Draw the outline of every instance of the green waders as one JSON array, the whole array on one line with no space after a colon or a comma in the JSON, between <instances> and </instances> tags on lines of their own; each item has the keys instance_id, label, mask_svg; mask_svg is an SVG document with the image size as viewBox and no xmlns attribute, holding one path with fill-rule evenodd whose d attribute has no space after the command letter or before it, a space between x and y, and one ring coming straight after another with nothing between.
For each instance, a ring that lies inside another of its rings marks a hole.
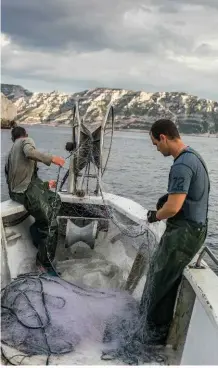
<instances>
[{"instance_id":1,"label":"green waders","mask_svg":"<svg viewBox=\"0 0 218 368\"><path fill-rule=\"evenodd\" d=\"M33 243L38 249L37 259L40 264L47 268L51 267L51 262L54 260L57 244L58 231L57 216L61 206L61 200L58 194L56 194L49 189L47 184L37 177L34 176L27 190L23 193L16 193L10 192L11 199L20 203L23 204L27 211L34 217L36 221L30 228L30 232Z\"/></svg>"},{"instance_id":2,"label":"green waders","mask_svg":"<svg viewBox=\"0 0 218 368\"><path fill-rule=\"evenodd\" d=\"M203 244L207 233L207 225L203 225L191 224L185 220L171 220L167 220L167 227L152 258L140 304L140 310L142 317L142 339L144 343L164 344L166 340L173 317L174 309L178 288L182 277L183 270L191 261Z\"/></svg>"}]
</instances>

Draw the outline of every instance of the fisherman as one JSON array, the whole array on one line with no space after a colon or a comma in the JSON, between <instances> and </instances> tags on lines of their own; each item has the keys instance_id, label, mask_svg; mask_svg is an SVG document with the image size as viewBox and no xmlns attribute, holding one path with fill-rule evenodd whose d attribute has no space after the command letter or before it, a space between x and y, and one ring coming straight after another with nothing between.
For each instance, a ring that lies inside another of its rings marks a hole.
<instances>
[{"instance_id":1,"label":"fisherman","mask_svg":"<svg viewBox=\"0 0 218 368\"><path fill-rule=\"evenodd\" d=\"M35 222L30 226L30 233L34 244L38 249L36 264L41 270L46 270L52 274L53 270L52 263L54 259L57 245L58 227L56 217L61 206L61 200L58 194L49 189L56 187L56 182L52 180L48 182L43 182L37 175L37 162L41 162L49 167L52 163L59 166L63 166L65 162L63 158L42 153L37 150L33 139L29 137L24 128L20 126L15 126L11 132L11 136L13 144L8 156L5 167L6 180L8 185L9 194L11 199L24 205L29 214L35 218Z\"/></svg>"},{"instance_id":2,"label":"fisherman","mask_svg":"<svg viewBox=\"0 0 218 368\"><path fill-rule=\"evenodd\" d=\"M176 126L172 121L165 119L160 119L153 124L150 131L150 137L154 146L166 157L173 156L174 161L169 174L168 185L168 193L159 199L156 206L156 210L152 210L148 211L147 217L149 224L166 219L166 229L152 258L147 277L146 282L141 300L140 309L142 314L146 316L143 327L143 338L145 343L166 345L170 326L172 321L177 292L182 276L184 268L188 265L204 243L207 233L207 222L210 185L209 177L206 165L201 156L193 149L185 144L182 140Z\"/></svg>"}]
</instances>

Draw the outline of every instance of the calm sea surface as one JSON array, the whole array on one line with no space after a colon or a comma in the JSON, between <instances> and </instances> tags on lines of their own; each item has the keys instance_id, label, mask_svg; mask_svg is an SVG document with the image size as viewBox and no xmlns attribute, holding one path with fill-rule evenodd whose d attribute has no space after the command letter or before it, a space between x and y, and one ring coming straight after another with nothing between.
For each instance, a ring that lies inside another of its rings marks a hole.
<instances>
[{"instance_id":1,"label":"calm sea surface","mask_svg":"<svg viewBox=\"0 0 218 368\"><path fill-rule=\"evenodd\" d=\"M139 132L115 132L114 135L111 154L107 170L104 176L105 190L133 199L148 209L154 209L158 198L166 192L169 169L172 163L172 158L165 158L153 147L147 134ZM207 164L211 181L211 188L209 214L209 230L207 239L207 243L218 257L218 150L218 138L187 136L183 136L184 142L197 150L203 157ZM71 140L71 129L65 128L42 126L27 126L29 135L33 138L39 150L66 157L67 153L64 148L66 142ZM1 130L1 201L9 199L4 174L4 169L5 157L12 144L9 130ZM42 179L55 179L57 175L57 167L53 165L49 167L39 163L39 174ZM213 268L215 270L214 264L209 262Z\"/></svg>"}]
</instances>

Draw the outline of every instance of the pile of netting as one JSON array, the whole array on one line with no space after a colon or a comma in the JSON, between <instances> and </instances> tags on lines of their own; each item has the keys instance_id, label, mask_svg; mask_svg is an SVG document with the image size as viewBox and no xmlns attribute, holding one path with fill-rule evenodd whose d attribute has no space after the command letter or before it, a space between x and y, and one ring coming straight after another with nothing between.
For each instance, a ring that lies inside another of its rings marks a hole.
<instances>
[{"instance_id":1,"label":"pile of netting","mask_svg":"<svg viewBox=\"0 0 218 368\"><path fill-rule=\"evenodd\" d=\"M121 359L128 364L138 364L139 360L144 361L149 361L151 357L137 338L136 334L140 327L140 317L138 304L131 295L126 292L122 292L89 288L67 282L59 278L46 275L25 274L20 276L11 283L2 291L1 306L1 342L6 346L13 347L19 350L20 364L23 358L38 355L45 356L45 364L50 364L50 357L74 352L80 344L86 343L90 346L97 346L102 360L117 358ZM9 358L2 347L3 356L13 365L13 357ZM158 357L160 363L162 357ZM157 356L152 358L157 360Z\"/></svg>"}]
</instances>

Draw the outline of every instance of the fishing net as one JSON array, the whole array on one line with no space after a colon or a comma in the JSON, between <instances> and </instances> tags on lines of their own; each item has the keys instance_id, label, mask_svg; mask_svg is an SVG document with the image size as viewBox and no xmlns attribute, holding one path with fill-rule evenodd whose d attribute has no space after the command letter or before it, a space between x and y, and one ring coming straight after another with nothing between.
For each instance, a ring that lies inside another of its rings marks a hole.
<instances>
[{"instance_id":1,"label":"fishing net","mask_svg":"<svg viewBox=\"0 0 218 368\"><path fill-rule=\"evenodd\" d=\"M140 313L139 304L145 280L145 274L150 262L155 247L153 233L148 232L135 238L130 238L124 233L109 219L107 239L103 239L105 234L100 231L94 249L90 249L86 244L80 242L68 249L68 259L65 258L65 250L62 244L57 251L59 261L54 268L62 273L60 277L52 277L45 274L28 274L20 275L2 291L1 306L1 337L3 355L10 364L58 364L54 357L63 356L70 357L75 364L88 364L84 357L89 353L91 357L87 360L96 364L122 363L131 364L141 364L151 362L164 363L166 358L155 349L146 345L145 327L146 311L146 304L144 300L144 312ZM122 224L121 229L126 228L128 233L131 227L136 230L137 225L127 223L111 210L114 220ZM135 259L125 253L127 248L133 244L137 248L137 255ZM27 361L33 356L41 357L41 360ZM138 285L139 292L133 296ZM142 232L141 225L138 233ZM16 348L15 352L9 348Z\"/></svg>"},{"instance_id":2,"label":"fishing net","mask_svg":"<svg viewBox=\"0 0 218 368\"><path fill-rule=\"evenodd\" d=\"M137 303L129 294L123 293L93 289L67 282L61 279L44 275L22 275L15 280L2 292L2 342L7 345L19 348L19 351L29 355L44 355L48 358L53 355L71 353L81 341L89 340L89 343L98 343L103 344L104 339L108 350L122 344L128 331L136 328L139 316ZM107 332L102 340L107 326Z\"/></svg>"},{"instance_id":3,"label":"fishing net","mask_svg":"<svg viewBox=\"0 0 218 368\"><path fill-rule=\"evenodd\" d=\"M146 350L144 345L140 341L138 334L141 322L141 318L137 301L128 292L89 288L79 284L67 282L60 278L43 275L25 274L18 277L3 290L1 301L1 324L2 332L1 339L4 346L16 347L20 354L8 357L10 350L3 349L3 354L11 364L21 364L26 357L40 355L44 357L44 364L52 364L52 359L55 355L68 354L77 350L77 346L87 344L97 350L102 360L119 359L129 364L138 364L139 360L149 362L151 358L163 363L163 357ZM18 360L14 361L15 356Z\"/></svg>"},{"instance_id":4,"label":"fishing net","mask_svg":"<svg viewBox=\"0 0 218 368\"><path fill-rule=\"evenodd\" d=\"M99 169L104 173L105 167L101 167L99 138L98 134L91 136L84 127L83 139L81 145L71 153L71 158L76 157L75 164L81 175L77 183L78 190L77 194L83 196L84 191L94 195L98 192L101 201L97 204L78 204L63 203L60 213L59 222L59 241L57 251L57 264L51 261L56 277L49 276L45 274L35 274L27 273L20 275L2 290L1 309L2 353L5 359L11 364L32 364L31 357L41 356L40 364L58 364L57 357L62 356L70 356L70 361L76 364L87 364L86 355L90 354L89 363L105 364L111 362L131 364L140 364L152 362L165 363L165 357L155 349L147 345L146 326L146 317L149 294L144 299L142 312L139 307L147 271L151 260L164 228L162 224L147 225L146 220L146 210L143 219L139 220L131 219L121 213L109 204L107 195L108 187L103 179L99 180ZM64 244L66 235L67 222L71 221L78 225L81 220L89 222L94 219L98 219L98 228L94 250L81 241L67 249ZM111 150L111 132L105 140L109 153ZM60 185L61 179L61 170L59 170L57 180ZM61 188L68 183L62 181ZM106 164L109 157L106 152ZM56 199L52 205L55 209ZM95 350L96 358L92 358ZM90 177L95 179L92 184ZM109 120L114 118L112 113Z\"/></svg>"}]
</instances>

